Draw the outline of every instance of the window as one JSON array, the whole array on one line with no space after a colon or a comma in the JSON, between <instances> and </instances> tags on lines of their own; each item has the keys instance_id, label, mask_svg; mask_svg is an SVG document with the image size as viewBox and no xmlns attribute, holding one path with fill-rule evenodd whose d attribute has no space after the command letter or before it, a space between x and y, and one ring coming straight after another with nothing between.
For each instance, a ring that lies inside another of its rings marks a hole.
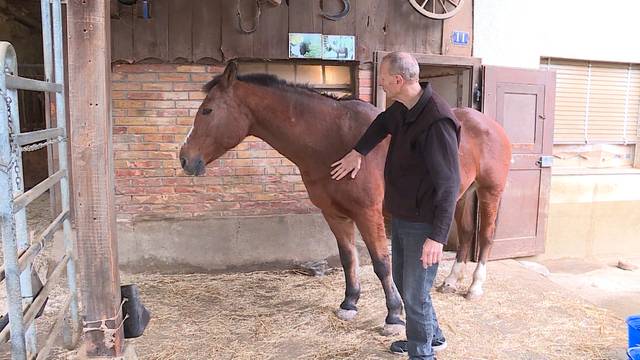
<instances>
[{"instance_id":1,"label":"window","mask_svg":"<svg viewBox=\"0 0 640 360\"><path fill-rule=\"evenodd\" d=\"M542 58L541 67L556 70L556 103L554 143L559 144L632 144L640 142L640 64L615 63L547 58Z\"/></svg>"},{"instance_id":2,"label":"window","mask_svg":"<svg viewBox=\"0 0 640 360\"><path fill-rule=\"evenodd\" d=\"M355 85L352 66L346 65L335 65L317 64L297 63L297 64L273 62L244 62L239 64L239 74L264 73L275 75L282 79L292 83L301 84L306 84L321 92L335 95L340 97L345 96L350 96L355 94Z\"/></svg>"}]
</instances>

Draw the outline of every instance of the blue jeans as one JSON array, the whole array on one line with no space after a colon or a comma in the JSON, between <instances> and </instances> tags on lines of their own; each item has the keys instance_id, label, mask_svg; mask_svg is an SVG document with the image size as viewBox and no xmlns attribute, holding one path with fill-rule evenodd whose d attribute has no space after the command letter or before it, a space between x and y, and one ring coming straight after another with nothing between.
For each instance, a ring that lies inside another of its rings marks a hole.
<instances>
[{"instance_id":1,"label":"blue jeans","mask_svg":"<svg viewBox=\"0 0 640 360\"><path fill-rule=\"evenodd\" d=\"M438 264L430 266L426 270L422 265L421 259L423 244L432 231L430 224L409 222L396 218L392 218L392 266L393 278L404 303L406 315L406 334L408 342L408 353L410 359L434 359L434 354L430 343L434 339L443 339L444 337L437 320L430 294L437 272Z\"/></svg>"}]
</instances>

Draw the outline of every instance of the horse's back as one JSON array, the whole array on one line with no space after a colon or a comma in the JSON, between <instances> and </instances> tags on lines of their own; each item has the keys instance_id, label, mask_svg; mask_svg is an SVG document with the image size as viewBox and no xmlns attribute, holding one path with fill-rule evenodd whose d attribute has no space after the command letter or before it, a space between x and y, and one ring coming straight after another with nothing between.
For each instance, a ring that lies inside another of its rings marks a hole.
<instances>
[{"instance_id":1,"label":"horse's back","mask_svg":"<svg viewBox=\"0 0 640 360\"><path fill-rule=\"evenodd\" d=\"M481 186L503 189L505 176L509 169L511 158L511 144L505 131L498 122L483 113L471 108L453 108L454 114L461 124L461 139L460 150L462 154L461 159L462 172L473 173L474 180Z\"/></svg>"}]
</instances>

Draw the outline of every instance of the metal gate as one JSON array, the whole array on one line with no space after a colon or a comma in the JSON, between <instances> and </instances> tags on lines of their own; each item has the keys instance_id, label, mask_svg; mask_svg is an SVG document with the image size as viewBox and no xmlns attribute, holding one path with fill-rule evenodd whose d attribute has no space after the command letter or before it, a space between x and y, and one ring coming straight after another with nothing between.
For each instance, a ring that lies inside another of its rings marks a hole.
<instances>
[{"instance_id":1,"label":"metal gate","mask_svg":"<svg viewBox=\"0 0 640 360\"><path fill-rule=\"evenodd\" d=\"M45 359L62 328L66 345L71 346L77 342L79 331L78 298L76 280L74 246L70 221L69 182L68 178L66 129L65 123L64 71L61 0L41 0L45 82L17 76L17 58L13 46L7 42L0 42L0 214L4 259L0 273L0 281L5 280L6 284L9 323L0 331L0 344L10 339L12 359ZM55 96L56 122L58 127L21 134L18 107L18 89L45 92ZM51 188L60 183L62 210L43 232L30 241L27 234L26 211L27 205ZM46 179L25 193L24 188L21 153L48 147L51 151L53 144L57 146L59 157L58 170ZM34 293L31 281L31 266L36 256L43 250L61 225L63 230L65 252L48 276L42 287ZM66 270L69 291L64 300L63 305L41 346L37 342L35 319L53 288Z\"/></svg>"}]
</instances>

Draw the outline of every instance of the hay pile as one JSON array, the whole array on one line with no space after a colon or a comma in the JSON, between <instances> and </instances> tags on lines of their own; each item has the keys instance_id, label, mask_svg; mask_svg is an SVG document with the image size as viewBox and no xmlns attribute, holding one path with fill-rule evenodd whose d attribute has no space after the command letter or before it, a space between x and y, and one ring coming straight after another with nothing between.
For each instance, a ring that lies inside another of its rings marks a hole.
<instances>
[{"instance_id":1,"label":"hay pile","mask_svg":"<svg viewBox=\"0 0 640 360\"><path fill-rule=\"evenodd\" d=\"M386 351L392 339L378 335L386 312L382 290L369 265L361 269L362 290L358 318L349 324L339 320L332 314L344 295L343 276L340 271L321 278L305 276L293 271L219 275L196 274L188 275L138 274L124 276L122 280L140 285L145 304L152 312L153 319L143 337L132 341L140 359L398 359ZM440 359L625 359L624 350L626 339L624 322L607 312L572 297L550 282L510 261L490 263L485 297L477 302L469 302L459 295L433 294L440 320L450 347L439 355ZM451 267L451 261L440 266L439 283ZM68 354L58 358L73 357Z\"/></svg>"}]
</instances>

